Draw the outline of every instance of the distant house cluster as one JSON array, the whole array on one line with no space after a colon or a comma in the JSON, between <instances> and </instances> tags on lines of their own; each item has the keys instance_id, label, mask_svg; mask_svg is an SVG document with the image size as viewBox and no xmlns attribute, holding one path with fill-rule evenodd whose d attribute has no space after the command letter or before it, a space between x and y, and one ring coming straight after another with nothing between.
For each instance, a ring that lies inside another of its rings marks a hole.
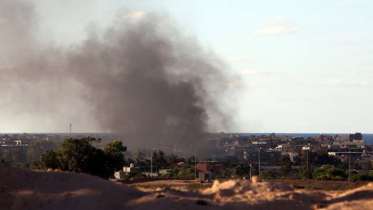
<instances>
[{"instance_id":1,"label":"distant house cluster","mask_svg":"<svg viewBox=\"0 0 373 210\"><path fill-rule=\"evenodd\" d=\"M23 153L27 153L29 144L37 138L47 138L47 136L45 135L30 135L26 133L22 134L8 134L0 135L0 151L1 157L11 156L16 153L22 152ZM27 158L22 158L21 162L26 162Z\"/></svg>"},{"instance_id":2,"label":"distant house cluster","mask_svg":"<svg viewBox=\"0 0 373 210\"><path fill-rule=\"evenodd\" d=\"M364 142L363 135L360 133L341 135L325 135L311 136L306 138L298 136L280 135L273 133L269 135L253 135L245 136L220 133L222 134L210 137L209 141L214 142L215 145L212 150L214 150L212 159L224 162L240 162L247 161L251 163L259 163L264 164L271 160L280 158L283 155L289 155L292 161L297 156L305 152L315 152L324 151L328 153L329 155L337 157L344 161L349 157L353 163L359 164L363 166L369 164L373 159L371 146L366 146Z\"/></svg>"},{"instance_id":3,"label":"distant house cluster","mask_svg":"<svg viewBox=\"0 0 373 210\"><path fill-rule=\"evenodd\" d=\"M306 138L299 136L268 134L270 135L245 135L220 133L218 134L209 135L205 140L208 146L207 148L203 148L204 152L208 151L208 161L202 161L201 159L193 164L179 163L185 168L190 168L201 181L209 181L214 177L222 175L224 171L224 164L229 163L237 164L245 163L261 165L261 170L280 170L280 166L271 164L284 155L288 155L292 162L300 155L311 152L316 153L322 151L330 156L334 156L344 162L348 160L353 164L361 166L361 168L370 168L373 160L372 147L365 145L362 133L347 134L345 135L324 135L310 136ZM115 178L120 179L132 172L138 172L137 168L132 165L129 167L124 167L122 170L115 173ZM172 169L160 169L152 173L148 172L141 172L148 177L160 177L166 173L172 173ZM292 169L300 169L303 165L293 165Z\"/></svg>"},{"instance_id":4,"label":"distant house cluster","mask_svg":"<svg viewBox=\"0 0 373 210\"><path fill-rule=\"evenodd\" d=\"M64 139L72 137L77 138L82 138L86 136L81 134L76 135L76 134L72 135L64 134L63 135L59 134L47 134L37 133L33 134L25 133L16 133L12 134L0 134L0 159L8 161L12 163L25 163L34 161L39 159L40 154L47 149L50 149L50 147L43 147L43 144L36 145L35 142L62 142ZM39 155L31 159L29 158L30 154L30 147L35 153Z\"/></svg>"},{"instance_id":5,"label":"distant house cluster","mask_svg":"<svg viewBox=\"0 0 373 210\"><path fill-rule=\"evenodd\" d=\"M297 156L311 152L313 153L322 151L330 156L334 156L344 162L348 161L358 166L363 169L371 168L373 159L372 146L365 145L363 133L356 133L340 135L327 135L323 134L305 137L288 135L283 134L279 135L274 133L263 135L246 135L221 133L206 136L201 145L197 145L199 153L197 153L198 161L190 160L178 163L175 167L179 167L182 172L155 166L149 168L150 163L142 163L147 166L140 168L132 164L115 173L114 176L117 179L122 179L130 174L139 173L147 177L157 177L162 176L166 177L170 174L181 177L197 177L208 180L212 177L219 176L224 172L223 166L227 163L247 163L260 165L262 170L277 170L279 166L270 164L284 155L288 155L291 161L297 160ZM69 137L79 138L85 136L81 134L72 136L55 134L24 134L6 134L0 135L0 151L1 157L16 157L19 152L26 154L30 153L29 147L32 147L34 141L47 141L62 140ZM19 156L24 158L18 158L17 162L27 162L27 156ZM114 138L114 136L106 135L105 138ZM301 167L293 164L292 168Z\"/></svg>"}]
</instances>

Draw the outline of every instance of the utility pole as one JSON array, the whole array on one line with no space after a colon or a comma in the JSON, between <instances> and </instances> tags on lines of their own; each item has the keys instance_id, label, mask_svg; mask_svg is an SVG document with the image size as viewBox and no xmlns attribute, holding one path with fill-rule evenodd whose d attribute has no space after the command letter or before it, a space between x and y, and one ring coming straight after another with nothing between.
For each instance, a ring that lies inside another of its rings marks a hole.
<instances>
[{"instance_id":1,"label":"utility pole","mask_svg":"<svg viewBox=\"0 0 373 210\"><path fill-rule=\"evenodd\" d=\"M71 137L72 125L72 124L70 124L70 135Z\"/></svg>"},{"instance_id":2,"label":"utility pole","mask_svg":"<svg viewBox=\"0 0 373 210\"><path fill-rule=\"evenodd\" d=\"M259 176L260 178L261 168L261 161L260 163L261 159L260 161L260 155L261 147L260 147L258 152L259 164Z\"/></svg>"},{"instance_id":3,"label":"utility pole","mask_svg":"<svg viewBox=\"0 0 373 210\"><path fill-rule=\"evenodd\" d=\"M152 148L151 151L151 177L153 174L153 169L152 165L153 159L153 149L155 148Z\"/></svg>"},{"instance_id":4,"label":"utility pole","mask_svg":"<svg viewBox=\"0 0 373 210\"><path fill-rule=\"evenodd\" d=\"M307 172L309 169L309 149L307 149Z\"/></svg>"},{"instance_id":5,"label":"utility pole","mask_svg":"<svg viewBox=\"0 0 373 210\"><path fill-rule=\"evenodd\" d=\"M252 180L252 164L250 164L250 180Z\"/></svg>"},{"instance_id":6,"label":"utility pole","mask_svg":"<svg viewBox=\"0 0 373 210\"><path fill-rule=\"evenodd\" d=\"M196 146L195 148L195 181L197 177L196 170Z\"/></svg>"},{"instance_id":7,"label":"utility pole","mask_svg":"<svg viewBox=\"0 0 373 210\"><path fill-rule=\"evenodd\" d=\"M347 153L350 155L348 155L349 159L349 174L348 181L350 181L351 177L351 172L350 161L351 163L350 158L351 152Z\"/></svg>"}]
</instances>

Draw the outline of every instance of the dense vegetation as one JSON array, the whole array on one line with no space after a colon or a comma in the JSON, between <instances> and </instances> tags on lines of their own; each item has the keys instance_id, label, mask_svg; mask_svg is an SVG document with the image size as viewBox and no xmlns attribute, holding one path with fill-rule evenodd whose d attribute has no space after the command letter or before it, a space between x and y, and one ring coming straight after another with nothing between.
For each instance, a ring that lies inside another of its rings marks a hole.
<instances>
[{"instance_id":1,"label":"dense vegetation","mask_svg":"<svg viewBox=\"0 0 373 210\"><path fill-rule=\"evenodd\" d=\"M90 138L92 137L85 137L87 138L77 139L70 138L65 140L62 145L55 150L49 149L44 152L40 157L40 159L36 166L45 169L49 168L69 171L86 173L106 178L110 177L115 171L121 169L125 163L123 153L128 149L119 141L113 142L105 146L103 150L92 145L100 142L100 139Z\"/></svg>"},{"instance_id":2,"label":"dense vegetation","mask_svg":"<svg viewBox=\"0 0 373 210\"><path fill-rule=\"evenodd\" d=\"M71 138L61 141L35 140L29 145L28 150L17 149L7 154L0 154L1 162L20 163L24 163L24 166L39 169L47 169L49 168L69 171L86 173L106 178L113 176L114 172L122 169L123 166L134 163L138 169L138 173L131 173L127 175L128 178L145 176L140 172L150 172L152 164L154 173L160 169L168 169L168 171L161 174L161 177L169 178L190 179L194 179L195 175L194 167L195 157L181 158L174 154L167 154L160 150L140 150L130 154L125 158L124 153L128 149L119 141L115 141L106 145L101 150L98 146L102 140L90 137L86 137L79 139ZM287 155L283 155L278 159L270 160L266 165L279 166L280 170L261 170L260 177L266 179L303 179L326 180L348 180L349 174L348 165L337 158L329 155L324 151L316 152L302 153L292 159ZM217 176L217 178L232 178L247 177L259 174L259 165L254 163L244 162L239 163L231 162L226 162L221 164L223 165L223 173ZM369 181L373 180L373 173L369 173L369 170L362 174L358 174L352 169L350 180L353 181ZM359 169L359 166L353 166L354 169ZM185 164L177 164L183 161ZM293 166L299 166L295 169Z\"/></svg>"}]
</instances>

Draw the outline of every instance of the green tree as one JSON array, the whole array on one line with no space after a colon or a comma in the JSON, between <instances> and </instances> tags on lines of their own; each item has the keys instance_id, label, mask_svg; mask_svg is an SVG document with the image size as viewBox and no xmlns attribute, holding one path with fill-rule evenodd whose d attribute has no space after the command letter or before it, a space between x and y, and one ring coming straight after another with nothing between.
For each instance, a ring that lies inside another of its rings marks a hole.
<instances>
[{"instance_id":1,"label":"green tree","mask_svg":"<svg viewBox=\"0 0 373 210\"><path fill-rule=\"evenodd\" d=\"M109 154L119 154L123 155L124 154L122 153L127 151L127 147L125 146L123 146L122 141L114 141L116 142L112 142L108 144L104 147L104 153Z\"/></svg>"},{"instance_id":2,"label":"green tree","mask_svg":"<svg viewBox=\"0 0 373 210\"><path fill-rule=\"evenodd\" d=\"M145 159L145 153L144 153L140 151L136 151L133 156L133 159L136 161L141 161Z\"/></svg>"},{"instance_id":3,"label":"green tree","mask_svg":"<svg viewBox=\"0 0 373 210\"><path fill-rule=\"evenodd\" d=\"M177 177L177 178L184 179L194 179L195 177L194 170L190 169L192 168L183 169L183 168L178 172Z\"/></svg>"},{"instance_id":4,"label":"green tree","mask_svg":"<svg viewBox=\"0 0 373 210\"><path fill-rule=\"evenodd\" d=\"M236 166L226 166L225 168L224 166L223 177L226 178L233 178L235 176Z\"/></svg>"},{"instance_id":5,"label":"green tree","mask_svg":"<svg viewBox=\"0 0 373 210\"><path fill-rule=\"evenodd\" d=\"M103 150L97 148L92 145L100 142L100 139L96 139L91 137L84 137L86 138L76 139L70 138L65 140L61 146L56 151L50 150L45 151L41 156L39 164L42 168L57 168L69 171L86 173L106 178L112 175L115 169L123 168L124 159L123 152L126 151L126 147L119 141L111 143L105 146Z\"/></svg>"},{"instance_id":6,"label":"green tree","mask_svg":"<svg viewBox=\"0 0 373 210\"><path fill-rule=\"evenodd\" d=\"M42 140L41 140L35 140L28 145L28 162L32 162L38 160L40 157L46 150L51 149L55 149L59 147L62 143L61 141Z\"/></svg>"},{"instance_id":7,"label":"green tree","mask_svg":"<svg viewBox=\"0 0 373 210\"><path fill-rule=\"evenodd\" d=\"M279 160L279 163L281 167L281 172L283 176L287 176L291 170L292 168L293 163L292 162L289 155L282 155Z\"/></svg>"},{"instance_id":8,"label":"green tree","mask_svg":"<svg viewBox=\"0 0 373 210\"><path fill-rule=\"evenodd\" d=\"M250 172L250 165L247 163L241 163L237 165L236 169L235 174L240 176L244 176L248 177Z\"/></svg>"},{"instance_id":9,"label":"green tree","mask_svg":"<svg viewBox=\"0 0 373 210\"><path fill-rule=\"evenodd\" d=\"M168 178L172 177L172 173L171 172L167 172L163 174L160 176L163 178Z\"/></svg>"},{"instance_id":10,"label":"green tree","mask_svg":"<svg viewBox=\"0 0 373 210\"><path fill-rule=\"evenodd\" d=\"M195 162L195 160L198 162L198 158L197 160L196 160L194 155L192 157L191 155L188 159L187 157L187 163L190 164L194 164Z\"/></svg>"},{"instance_id":11,"label":"green tree","mask_svg":"<svg viewBox=\"0 0 373 210\"><path fill-rule=\"evenodd\" d=\"M11 159L9 150L8 152L0 150L0 162L3 164L8 164L12 162Z\"/></svg>"},{"instance_id":12,"label":"green tree","mask_svg":"<svg viewBox=\"0 0 373 210\"><path fill-rule=\"evenodd\" d=\"M40 167L43 168L47 169L48 168L56 169L59 168L60 164L57 156L57 152L51 149L47 149L40 157Z\"/></svg>"},{"instance_id":13,"label":"green tree","mask_svg":"<svg viewBox=\"0 0 373 210\"><path fill-rule=\"evenodd\" d=\"M313 171L309 170L307 170L307 169L305 166L303 167L299 170L298 177L302 179L312 179L312 175Z\"/></svg>"},{"instance_id":14,"label":"green tree","mask_svg":"<svg viewBox=\"0 0 373 210\"><path fill-rule=\"evenodd\" d=\"M114 173L114 171L121 169L125 163L125 161L123 153L127 151L127 147L123 146L122 142L120 141L116 141L106 145L103 150L106 157L105 168L105 176L109 176Z\"/></svg>"},{"instance_id":15,"label":"green tree","mask_svg":"<svg viewBox=\"0 0 373 210\"><path fill-rule=\"evenodd\" d=\"M167 161L165 157L165 153L163 151L159 150L158 152L153 152L153 162L154 166L155 166L159 169L167 167L168 165Z\"/></svg>"},{"instance_id":16,"label":"green tree","mask_svg":"<svg viewBox=\"0 0 373 210\"><path fill-rule=\"evenodd\" d=\"M169 156L168 154L166 158L168 163L167 165L174 165L178 163L179 162L181 162L178 156L174 154L170 154Z\"/></svg>"},{"instance_id":17,"label":"green tree","mask_svg":"<svg viewBox=\"0 0 373 210\"><path fill-rule=\"evenodd\" d=\"M299 155L294 159L295 165L302 165L307 166L307 160L308 162L308 166L311 171L316 167L319 167L323 165L332 165L336 166L340 168L347 168L346 164L342 163L341 160L336 157L332 156L329 156L327 152L325 151L320 151L318 152L303 152L305 153ZM308 159L307 157L308 154Z\"/></svg>"},{"instance_id":18,"label":"green tree","mask_svg":"<svg viewBox=\"0 0 373 210\"><path fill-rule=\"evenodd\" d=\"M345 180L346 176L346 175L343 170L332 165L323 165L319 167L317 167L315 168L312 174L313 178L317 180Z\"/></svg>"},{"instance_id":19,"label":"green tree","mask_svg":"<svg viewBox=\"0 0 373 210\"><path fill-rule=\"evenodd\" d=\"M314 157L312 161L312 165L320 166L323 165L329 165L340 166L341 164L341 160L333 156L329 156L327 152L328 151L321 151L317 153L315 154L317 155L313 155Z\"/></svg>"},{"instance_id":20,"label":"green tree","mask_svg":"<svg viewBox=\"0 0 373 210\"><path fill-rule=\"evenodd\" d=\"M90 137L80 139L74 139L70 138L65 140L61 147L57 148L58 158L61 164L60 166L62 170L66 170L76 172L81 172L99 176L104 176L105 172L105 167L104 169L105 161L105 156L103 151L92 146L91 143L98 142L101 140Z\"/></svg>"}]
</instances>

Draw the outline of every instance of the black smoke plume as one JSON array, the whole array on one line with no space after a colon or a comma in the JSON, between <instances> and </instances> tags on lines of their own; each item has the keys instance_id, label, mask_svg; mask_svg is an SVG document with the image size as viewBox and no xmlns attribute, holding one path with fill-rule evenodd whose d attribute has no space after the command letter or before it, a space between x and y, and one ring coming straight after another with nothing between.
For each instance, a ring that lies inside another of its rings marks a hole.
<instances>
[{"instance_id":1,"label":"black smoke plume","mask_svg":"<svg viewBox=\"0 0 373 210\"><path fill-rule=\"evenodd\" d=\"M207 132L228 129L231 122L222 108L222 100L227 92L227 85L231 79L224 71L226 67L215 55L203 51L193 39L182 35L167 18L150 14L140 19L119 19L103 32L90 34L82 43L62 49L43 43L35 37L38 26L33 4L18 0L12 1L0 0L0 44L5 47L0 51L1 91L8 103L3 105L10 117L27 116L31 128L43 120L52 126L47 128L54 130L63 123L65 127L71 122L79 118L81 127L95 128L99 131L120 133L126 136L125 143L130 147L156 147L160 145L170 148L184 150L196 147Z\"/></svg>"}]
</instances>

